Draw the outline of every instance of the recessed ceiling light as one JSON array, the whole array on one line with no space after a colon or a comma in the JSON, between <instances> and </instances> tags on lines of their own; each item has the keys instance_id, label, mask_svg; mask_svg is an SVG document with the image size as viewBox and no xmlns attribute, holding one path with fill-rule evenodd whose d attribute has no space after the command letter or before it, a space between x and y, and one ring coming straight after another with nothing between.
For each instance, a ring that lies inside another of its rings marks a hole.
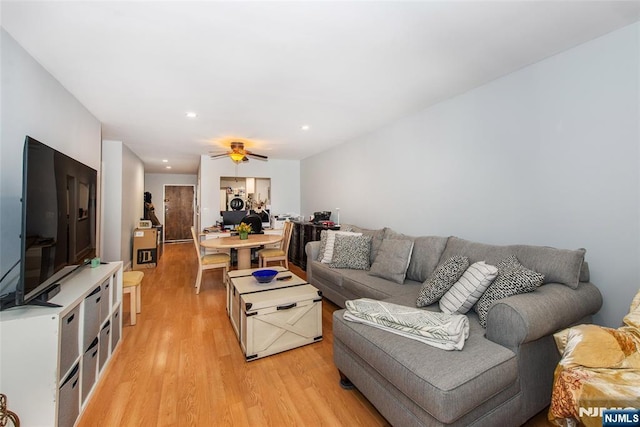
<instances>
[{"instance_id":1,"label":"recessed ceiling light","mask_svg":"<svg viewBox=\"0 0 640 427\"><path fill-rule=\"evenodd\" d=\"M168 159L163 159L162 162L164 163L168 163Z\"/></svg>"},{"instance_id":2,"label":"recessed ceiling light","mask_svg":"<svg viewBox=\"0 0 640 427\"><path fill-rule=\"evenodd\" d=\"M196 118L198 117L197 113L193 112L189 112L185 113L186 117L189 118Z\"/></svg>"},{"instance_id":3,"label":"recessed ceiling light","mask_svg":"<svg viewBox=\"0 0 640 427\"><path fill-rule=\"evenodd\" d=\"M166 166L166 169L170 169L173 167L170 166Z\"/></svg>"},{"instance_id":4,"label":"recessed ceiling light","mask_svg":"<svg viewBox=\"0 0 640 427\"><path fill-rule=\"evenodd\" d=\"M310 129L310 126L308 125L302 125L301 128L302 130L306 131Z\"/></svg>"}]
</instances>

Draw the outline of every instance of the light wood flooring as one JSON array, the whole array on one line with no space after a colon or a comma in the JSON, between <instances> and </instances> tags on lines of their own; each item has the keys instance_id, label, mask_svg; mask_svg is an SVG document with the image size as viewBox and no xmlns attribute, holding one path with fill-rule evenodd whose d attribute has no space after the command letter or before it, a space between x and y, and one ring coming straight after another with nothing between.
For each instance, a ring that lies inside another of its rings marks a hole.
<instances>
[{"instance_id":1,"label":"light wood flooring","mask_svg":"<svg viewBox=\"0 0 640 427\"><path fill-rule=\"evenodd\" d=\"M77 427L96 426L284 426L386 426L390 425L357 390L347 391L340 388L332 356L332 312L339 308L327 300L323 301L323 341L250 362L245 360L226 313L225 302L226 293L220 271L204 272L200 295L196 295L194 285L197 269L197 261L193 243L166 244L158 268L145 270L142 288L142 310L134 327L129 325L128 295L124 297L122 340L93 393ZM544 411L527 423L527 427L550 427ZM306 277L303 271L290 264L291 271L302 277Z\"/></svg>"}]
</instances>

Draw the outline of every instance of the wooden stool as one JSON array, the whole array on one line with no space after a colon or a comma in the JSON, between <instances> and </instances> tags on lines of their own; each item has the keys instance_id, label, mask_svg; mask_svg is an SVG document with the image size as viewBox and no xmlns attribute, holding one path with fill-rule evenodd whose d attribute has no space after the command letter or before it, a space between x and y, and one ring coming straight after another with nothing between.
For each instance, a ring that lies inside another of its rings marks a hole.
<instances>
[{"instance_id":1,"label":"wooden stool","mask_svg":"<svg viewBox=\"0 0 640 427\"><path fill-rule=\"evenodd\" d=\"M141 283L145 273L138 271L127 271L123 273L123 294L130 293L130 313L131 325L136 325L136 314L141 312Z\"/></svg>"}]
</instances>

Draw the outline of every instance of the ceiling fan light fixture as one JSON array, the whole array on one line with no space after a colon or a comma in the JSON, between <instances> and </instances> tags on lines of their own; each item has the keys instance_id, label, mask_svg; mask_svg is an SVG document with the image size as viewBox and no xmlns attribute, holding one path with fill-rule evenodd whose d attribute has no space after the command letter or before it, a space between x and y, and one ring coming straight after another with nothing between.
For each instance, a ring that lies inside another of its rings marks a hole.
<instances>
[{"instance_id":1,"label":"ceiling fan light fixture","mask_svg":"<svg viewBox=\"0 0 640 427\"><path fill-rule=\"evenodd\" d=\"M244 159L245 155L244 153L237 152L233 152L229 154L229 155L234 162L238 163L242 161Z\"/></svg>"},{"instance_id":2,"label":"ceiling fan light fixture","mask_svg":"<svg viewBox=\"0 0 640 427\"><path fill-rule=\"evenodd\" d=\"M268 157L260 154L254 153L248 150L245 150L243 142L235 141L230 142L230 150L225 153L215 154L210 154L211 159L225 158L228 156L236 165L244 162L248 162L250 157L258 160L267 161Z\"/></svg>"}]
</instances>

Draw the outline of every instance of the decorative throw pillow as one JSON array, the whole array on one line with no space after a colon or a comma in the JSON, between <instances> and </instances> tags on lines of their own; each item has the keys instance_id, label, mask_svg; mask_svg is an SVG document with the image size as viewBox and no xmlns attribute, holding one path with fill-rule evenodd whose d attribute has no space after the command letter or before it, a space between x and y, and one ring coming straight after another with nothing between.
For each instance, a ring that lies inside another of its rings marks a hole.
<instances>
[{"instance_id":1,"label":"decorative throw pillow","mask_svg":"<svg viewBox=\"0 0 640 427\"><path fill-rule=\"evenodd\" d=\"M498 270L495 266L487 264L482 260L473 264L464 272L462 276L442 297L438 303L442 312L452 314L452 313L463 314L467 313L478 300L498 274Z\"/></svg>"},{"instance_id":2,"label":"decorative throw pillow","mask_svg":"<svg viewBox=\"0 0 640 427\"><path fill-rule=\"evenodd\" d=\"M478 314L481 325L486 329L486 322L488 313L491 306L498 300L514 295L531 292L544 283L544 275L526 268L520 264L514 254L500 261L497 265L498 271L498 276L479 299L474 307L474 309Z\"/></svg>"},{"instance_id":3,"label":"decorative throw pillow","mask_svg":"<svg viewBox=\"0 0 640 427\"><path fill-rule=\"evenodd\" d=\"M368 270L370 266L369 261L371 242L371 236L349 236L337 235L335 239L334 249L332 261L330 265L331 268L343 268L363 270Z\"/></svg>"},{"instance_id":4,"label":"decorative throw pillow","mask_svg":"<svg viewBox=\"0 0 640 427\"><path fill-rule=\"evenodd\" d=\"M316 260L320 262L322 261L326 247L327 237L328 233L327 230L322 230L320 234L320 242L319 251Z\"/></svg>"},{"instance_id":5,"label":"decorative throw pillow","mask_svg":"<svg viewBox=\"0 0 640 427\"><path fill-rule=\"evenodd\" d=\"M374 262L371 266L369 273L370 275L387 279L399 284L403 284L413 248L413 241L409 240L383 239Z\"/></svg>"},{"instance_id":6,"label":"decorative throw pillow","mask_svg":"<svg viewBox=\"0 0 640 427\"><path fill-rule=\"evenodd\" d=\"M323 252L323 256L321 260L322 263L328 263L328 264L332 262L333 255L336 235L360 236L363 234L359 233L347 232L339 231L327 230L326 244Z\"/></svg>"},{"instance_id":7,"label":"decorative throw pillow","mask_svg":"<svg viewBox=\"0 0 640 427\"><path fill-rule=\"evenodd\" d=\"M422 287L418 295L416 303L416 307L426 307L438 301L460 278L469 266L469 261L467 257L458 255L450 258L438 266L431 277L423 283Z\"/></svg>"}]
</instances>

